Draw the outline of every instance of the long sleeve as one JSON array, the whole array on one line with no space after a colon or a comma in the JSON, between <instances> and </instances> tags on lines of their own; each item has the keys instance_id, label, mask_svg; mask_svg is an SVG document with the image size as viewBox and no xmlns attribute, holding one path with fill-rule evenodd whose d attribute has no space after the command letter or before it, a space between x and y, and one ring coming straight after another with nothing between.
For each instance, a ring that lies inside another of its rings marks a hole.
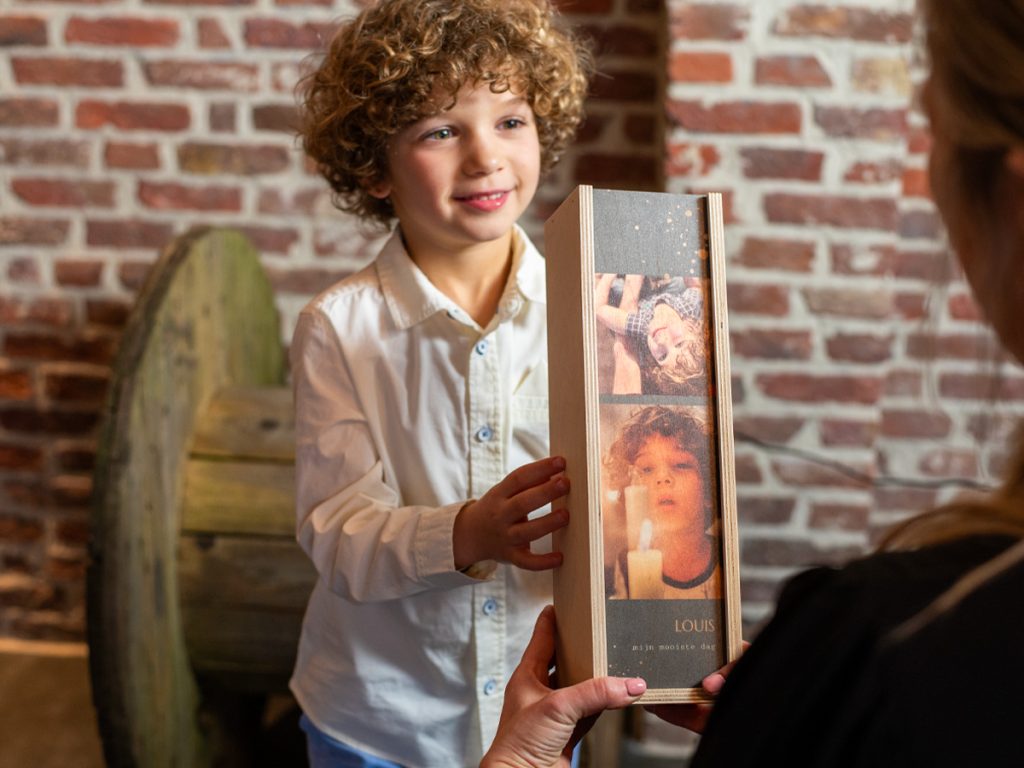
<instances>
[{"instance_id":1,"label":"long sleeve","mask_svg":"<svg viewBox=\"0 0 1024 768\"><path fill-rule=\"evenodd\" d=\"M452 535L454 519L466 500L459 499L443 506L402 506L398 490L384 477L384 468L333 327L317 310L307 310L300 316L292 343L292 366L296 414L297 539L333 592L355 602L395 599L430 589L464 586L476 581L454 570Z\"/></svg>"}]
</instances>

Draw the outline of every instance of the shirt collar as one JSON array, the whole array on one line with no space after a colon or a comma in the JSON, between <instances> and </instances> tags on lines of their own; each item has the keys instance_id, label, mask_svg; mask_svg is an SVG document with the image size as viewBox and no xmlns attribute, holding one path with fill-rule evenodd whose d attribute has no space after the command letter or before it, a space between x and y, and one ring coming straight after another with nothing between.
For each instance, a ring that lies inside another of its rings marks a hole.
<instances>
[{"instance_id":1,"label":"shirt collar","mask_svg":"<svg viewBox=\"0 0 1024 768\"><path fill-rule=\"evenodd\" d=\"M446 312L470 322L466 313L436 287L411 259L402 241L400 230L396 228L384 245L376 260L376 268L384 297L393 321L397 327L405 329L417 324L439 312ZM523 301L544 303L546 299L545 290L545 268L543 259L523 230L517 225L514 230L513 243L513 273L499 302L498 320L502 322L516 315L522 308Z\"/></svg>"}]
</instances>

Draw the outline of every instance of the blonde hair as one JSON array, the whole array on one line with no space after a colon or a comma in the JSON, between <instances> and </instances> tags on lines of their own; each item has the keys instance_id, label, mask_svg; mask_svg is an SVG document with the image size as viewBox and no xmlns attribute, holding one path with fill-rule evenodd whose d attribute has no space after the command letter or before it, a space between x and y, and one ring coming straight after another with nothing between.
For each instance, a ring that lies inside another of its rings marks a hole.
<instances>
[{"instance_id":1,"label":"blonde hair","mask_svg":"<svg viewBox=\"0 0 1024 768\"><path fill-rule=\"evenodd\" d=\"M704 378L707 372L707 363L710 352L709 341L702 323L693 318L679 316L687 331L687 339L680 350L674 366L664 366L656 363L650 367L650 376L658 390L664 394L677 394L686 390L687 385L698 383L706 383Z\"/></svg>"},{"instance_id":2,"label":"blonde hair","mask_svg":"<svg viewBox=\"0 0 1024 768\"><path fill-rule=\"evenodd\" d=\"M541 171L546 172L557 162L581 121L592 59L586 46L562 26L547 0L382 0L339 28L315 70L298 84L302 105L299 133L304 149L331 186L336 207L385 224L395 217L390 201L373 197L366 189L387 176L387 141L406 126L451 105L437 102L438 93L453 97L466 84L488 84L496 93L512 89L527 100L534 112L541 148Z\"/></svg>"}]
</instances>

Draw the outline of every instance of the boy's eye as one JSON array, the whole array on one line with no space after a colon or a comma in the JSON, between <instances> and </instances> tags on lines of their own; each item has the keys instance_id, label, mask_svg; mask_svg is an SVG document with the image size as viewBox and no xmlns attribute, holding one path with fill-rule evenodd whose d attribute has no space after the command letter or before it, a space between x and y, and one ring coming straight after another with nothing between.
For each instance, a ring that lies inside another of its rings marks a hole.
<instances>
[{"instance_id":1,"label":"boy's eye","mask_svg":"<svg viewBox=\"0 0 1024 768\"><path fill-rule=\"evenodd\" d=\"M505 129L514 129L519 128L526 125L525 121L519 118L507 118L501 122L500 126Z\"/></svg>"},{"instance_id":2,"label":"boy's eye","mask_svg":"<svg viewBox=\"0 0 1024 768\"><path fill-rule=\"evenodd\" d=\"M450 139L453 135L452 129L447 127L442 127L429 132L424 137L425 139L432 140L445 140Z\"/></svg>"}]
</instances>

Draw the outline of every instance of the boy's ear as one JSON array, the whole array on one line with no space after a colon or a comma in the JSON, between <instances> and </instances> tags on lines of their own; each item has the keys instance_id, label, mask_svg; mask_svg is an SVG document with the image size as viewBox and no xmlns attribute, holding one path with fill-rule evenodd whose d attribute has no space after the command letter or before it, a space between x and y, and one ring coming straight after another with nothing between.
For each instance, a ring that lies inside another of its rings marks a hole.
<instances>
[{"instance_id":1,"label":"boy's ear","mask_svg":"<svg viewBox=\"0 0 1024 768\"><path fill-rule=\"evenodd\" d=\"M381 199L385 199L391 194L391 186L390 181L386 178L382 178L369 183L366 187L367 193L376 198Z\"/></svg>"}]
</instances>

